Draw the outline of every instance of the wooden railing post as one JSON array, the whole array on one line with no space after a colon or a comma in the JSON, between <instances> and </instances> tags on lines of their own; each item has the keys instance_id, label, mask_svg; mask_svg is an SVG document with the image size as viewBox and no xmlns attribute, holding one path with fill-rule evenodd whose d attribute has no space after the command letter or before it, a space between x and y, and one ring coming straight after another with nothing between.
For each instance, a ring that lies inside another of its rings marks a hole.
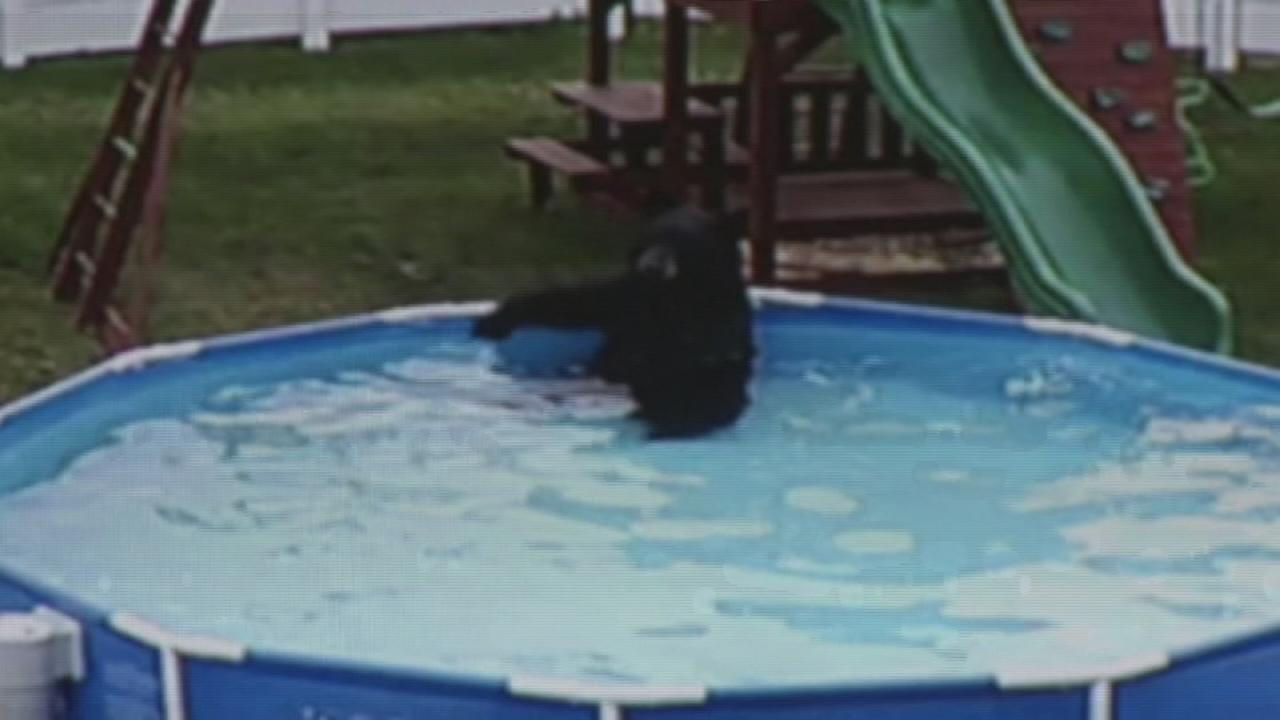
<instances>
[{"instance_id":1,"label":"wooden railing post","mask_svg":"<svg viewBox=\"0 0 1280 720\"><path fill-rule=\"evenodd\" d=\"M750 165L748 184L749 199L748 212L748 232L751 249L752 280L763 285L775 282L776 268L775 248L776 234L777 177L779 168L779 134L780 98L777 38L770 25L760 14L768 11L758 2L752 2L751 33L752 87L749 93L750 101L749 124L750 150L754 160Z\"/></svg>"},{"instance_id":2,"label":"wooden railing post","mask_svg":"<svg viewBox=\"0 0 1280 720\"><path fill-rule=\"evenodd\" d=\"M688 9L680 2L668 2L664 18L665 31L664 46L664 105L665 131L663 150L663 161L667 185L674 190L684 191L687 178L688 154L689 39L689 26Z\"/></svg>"}]
</instances>

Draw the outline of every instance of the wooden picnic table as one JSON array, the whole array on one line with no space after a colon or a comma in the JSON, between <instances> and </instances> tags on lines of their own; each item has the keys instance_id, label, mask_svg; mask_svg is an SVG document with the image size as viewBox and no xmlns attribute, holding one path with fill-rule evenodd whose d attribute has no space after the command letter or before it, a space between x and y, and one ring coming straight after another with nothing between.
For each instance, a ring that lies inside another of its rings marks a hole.
<instances>
[{"instance_id":1,"label":"wooden picnic table","mask_svg":"<svg viewBox=\"0 0 1280 720\"><path fill-rule=\"evenodd\" d=\"M941 228L981 228L982 220L961 189L937 175L931 159L912 144L895 120L876 102L869 81L858 69L830 72L796 71L797 65L837 32L834 24L811 0L665 0L662 82L620 82L613 79L609 15L621 5L629 12L626 0L589 0L586 81L554 84L554 98L584 113L587 139L543 148L543 157L561 162L557 169L583 181L583 186L639 198L652 189L696 199L710 209L742 214L751 247L751 276L757 284L773 284L777 279L776 246L780 239L809 239L851 233L913 232ZM743 76L738 83L694 83L690 76L691 12L699 11L713 22L733 23L745 29L748 39Z\"/></svg>"}]
</instances>

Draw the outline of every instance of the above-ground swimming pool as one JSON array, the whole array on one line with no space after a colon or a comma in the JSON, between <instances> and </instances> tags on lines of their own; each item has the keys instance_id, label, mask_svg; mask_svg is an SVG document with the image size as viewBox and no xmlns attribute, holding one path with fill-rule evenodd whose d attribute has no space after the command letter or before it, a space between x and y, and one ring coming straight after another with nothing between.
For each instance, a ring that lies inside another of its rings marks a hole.
<instances>
[{"instance_id":1,"label":"above-ground swimming pool","mask_svg":"<svg viewBox=\"0 0 1280 720\"><path fill-rule=\"evenodd\" d=\"M505 356L468 335L473 306L438 306L131 353L6 410L0 428L0 611L50 606L85 623L90 672L71 694L76 718L557 718L561 717L1008 718L1248 718L1280 715L1280 655L1270 629L1280 625L1280 385L1270 372L1092 327L761 293L754 403L738 425L697 441L646 442L624 391L588 379L508 372L501 366L535 359L516 339ZM591 343L567 339L562 352L587 352Z\"/></svg>"}]
</instances>

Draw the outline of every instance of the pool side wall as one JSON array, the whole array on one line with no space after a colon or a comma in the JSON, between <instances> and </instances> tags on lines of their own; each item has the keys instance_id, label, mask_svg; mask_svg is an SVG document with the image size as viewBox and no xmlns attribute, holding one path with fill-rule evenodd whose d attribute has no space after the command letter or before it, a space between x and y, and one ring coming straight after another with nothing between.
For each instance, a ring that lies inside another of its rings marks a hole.
<instances>
[{"instance_id":1,"label":"pool side wall","mask_svg":"<svg viewBox=\"0 0 1280 720\"><path fill-rule=\"evenodd\" d=\"M1116 678L1103 671L1013 688L995 678L943 684L924 682L889 686L719 692L711 689L701 703L676 707L623 707L607 702L516 696L505 683L444 677L249 651L234 660L179 655L181 707L166 706L162 648L150 646L117 631L111 616L4 568L0 557L0 611L25 612L44 605L77 619L85 630L87 678L70 691L69 720L158 720L234 718L241 720L458 720L465 719L562 720L720 720L936 720L944 717L971 720L1196 720L1217 717L1247 720L1280 718L1280 632L1274 626L1175 656L1168 668L1135 678ZM1063 336L1072 342L1100 343L1150 358L1268 382L1280 382L1278 372L1076 323L1045 322L947 310L926 310L887 303L828 299L818 295L761 290L756 296L767 305L846 314L852 321L904 322L945 333L1046 334ZM180 362L205 352L297 339L384 324L399 324L471 316L492 306L487 303L397 308L376 314L178 344L156 352L146 350L115 359L27 399L0 409L0 431L12 421L39 415L106 378L142 370L155 363Z\"/></svg>"},{"instance_id":2,"label":"pool side wall","mask_svg":"<svg viewBox=\"0 0 1280 720\"><path fill-rule=\"evenodd\" d=\"M513 696L502 683L436 677L344 663L327 663L251 651L242 661L182 658L183 714L190 720L329 720L453 720L491 718L505 720L593 720L604 717L598 704L531 699ZM1082 720L1089 718L1087 687L1008 692L989 681L936 686L927 685L764 693L710 693L705 702L693 707L624 709L622 717L639 720L748 720L774 718L789 720L935 720L940 717L1001 720ZM0 570L0 612L27 612L39 606L51 607L80 621L85 632L87 680L71 690L68 720L167 720L159 652L114 630L107 616L48 589L39 589Z\"/></svg>"},{"instance_id":3,"label":"pool side wall","mask_svg":"<svg viewBox=\"0 0 1280 720\"><path fill-rule=\"evenodd\" d=\"M69 694L68 717L72 720L162 720L164 716L159 657L154 650L124 636L112 629L104 614L53 591L41 589L14 577L13 573L0 569L0 612L28 612L40 606L56 610L78 621L83 631L85 658L85 680L75 686Z\"/></svg>"},{"instance_id":4,"label":"pool side wall","mask_svg":"<svg viewBox=\"0 0 1280 720\"><path fill-rule=\"evenodd\" d=\"M1123 686L1117 698L1115 720L1204 720L1220 718L1234 720L1257 720L1280 717L1280 631L1272 630L1242 636L1217 646L1194 650L1174 659L1174 664L1163 672L1135 680Z\"/></svg>"}]
</instances>

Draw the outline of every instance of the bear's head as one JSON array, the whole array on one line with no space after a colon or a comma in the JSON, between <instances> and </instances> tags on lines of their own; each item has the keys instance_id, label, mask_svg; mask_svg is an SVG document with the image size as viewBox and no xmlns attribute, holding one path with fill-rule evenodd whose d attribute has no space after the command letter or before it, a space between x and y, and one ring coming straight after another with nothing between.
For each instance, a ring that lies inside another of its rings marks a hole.
<instances>
[{"instance_id":1,"label":"bear's head","mask_svg":"<svg viewBox=\"0 0 1280 720\"><path fill-rule=\"evenodd\" d=\"M694 207L684 206L663 212L648 224L638 246L633 250L629 264L629 271L639 278L664 286L677 293L691 293L722 296L726 293L741 294L745 287L742 272L742 259L736 235L728 223Z\"/></svg>"}]
</instances>

